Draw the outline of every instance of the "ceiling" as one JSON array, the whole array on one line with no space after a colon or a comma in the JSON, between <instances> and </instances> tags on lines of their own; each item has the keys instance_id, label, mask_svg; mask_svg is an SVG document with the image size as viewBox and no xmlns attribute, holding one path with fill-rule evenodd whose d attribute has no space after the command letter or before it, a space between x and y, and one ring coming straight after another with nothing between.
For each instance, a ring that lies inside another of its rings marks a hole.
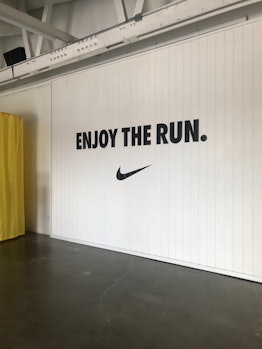
<instances>
[{"instance_id":1,"label":"ceiling","mask_svg":"<svg viewBox=\"0 0 262 349\"><path fill-rule=\"evenodd\" d=\"M20 6L24 4L26 11L29 12L33 10L35 10L43 8L46 2L46 0L0 0L0 5L2 4L7 5L18 10L19 10ZM13 22L11 25L8 19L4 20L4 15L1 16L1 7L0 9L0 16L2 20L0 20L0 37L7 37L21 34L21 29L19 24L18 22L15 26ZM54 0L52 1L53 5L54 5L71 1L74 1L72 0ZM19 12L23 13L22 11Z\"/></svg>"}]
</instances>

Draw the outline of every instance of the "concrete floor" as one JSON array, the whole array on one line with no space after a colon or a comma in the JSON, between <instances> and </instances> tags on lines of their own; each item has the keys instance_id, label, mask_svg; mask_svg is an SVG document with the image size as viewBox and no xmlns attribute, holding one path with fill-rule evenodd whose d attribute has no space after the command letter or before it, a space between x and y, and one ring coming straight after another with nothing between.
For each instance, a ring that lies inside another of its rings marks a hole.
<instances>
[{"instance_id":1,"label":"concrete floor","mask_svg":"<svg viewBox=\"0 0 262 349\"><path fill-rule=\"evenodd\" d=\"M46 236L29 233L25 236L11 241L0 243L0 349L96 349L100 348L121 349L217 349L245 349L262 348L262 285L209 273L113 252L52 239Z\"/></svg>"}]
</instances>

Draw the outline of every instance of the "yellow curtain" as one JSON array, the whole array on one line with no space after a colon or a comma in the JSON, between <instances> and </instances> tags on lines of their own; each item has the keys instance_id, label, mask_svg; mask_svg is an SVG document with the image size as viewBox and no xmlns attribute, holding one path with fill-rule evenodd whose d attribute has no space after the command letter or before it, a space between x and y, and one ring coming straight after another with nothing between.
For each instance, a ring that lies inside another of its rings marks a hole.
<instances>
[{"instance_id":1,"label":"yellow curtain","mask_svg":"<svg viewBox=\"0 0 262 349\"><path fill-rule=\"evenodd\" d=\"M24 180L23 157L23 120L17 116L0 112L0 241L13 238L25 234L24 204Z\"/></svg>"}]
</instances>

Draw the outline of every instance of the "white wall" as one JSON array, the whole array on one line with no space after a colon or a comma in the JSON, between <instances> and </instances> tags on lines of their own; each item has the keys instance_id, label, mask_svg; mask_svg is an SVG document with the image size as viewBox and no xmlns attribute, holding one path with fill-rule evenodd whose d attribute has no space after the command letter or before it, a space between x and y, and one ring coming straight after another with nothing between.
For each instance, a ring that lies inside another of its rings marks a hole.
<instances>
[{"instance_id":1,"label":"white wall","mask_svg":"<svg viewBox=\"0 0 262 349\"><path fill-rule=\"evenodd\" d=\"M51 178L51 84L47 84L35 86L27 89L0 95L0 110L9 113L16 114L22 117L24 121L24 136L25 176L25 208L26 230L46 234L50 234L50 224Z\"/></svg>"},{"instance_id":2,"label":"white wall","mask_svg":"<svg viewBox=\"0 0 262 349\"><path fill-rule=\"evenodd\" d=\"M201 36L191 40L92 68L85 71L30 88L0 95L0 110L20 115L25 119L26 183L26 213L27 229L42 233L51 233L57 237L105 247L254 280L262 281L261 201L262 197L261 138L261 69L262 49L260 35L262 29L261 20L238 27ZM209 137L206 142L197 142L156 145L154 131L156 123L200 119L200 135L205 134ZM76 150L76 132L82 132L118 128L117 144L115 148ZM123 147L121 127L145 125L152 125L152 144L147 146ZM150 164L152 165L140 173L120 182L116 180L116 171L120 165L124 173ZM52 232L49 225L51 184L51 114L53 123L52 146L53 157L52 178L53 197Z\"/></svg>"},{"instance_id":3,"label":"white wall","mask_svg":"<svg viewBox=\"0 0 262 349\"><path fill-rule=\"evenodd\" d=\"M56 80L52 85L52 189L52 236L136 254L258 281L262 281L262 240L261 233L262 165L261 156L262 102L260 94L262 81L262 47L260 37L262 21L257 21L212 33L198 38L128 58ZM207 142L182 142L156 145L156 124L190 120L199 119L200 135L207 135ZM76 149L76 133L117 129L116 146L90 149ZM122 128L151 124L151 145L124 147ZM148 165L152 166L121 182L116 179L116 173L120 165L123 172L128 172Z\"/></svg>"}]
</instances>

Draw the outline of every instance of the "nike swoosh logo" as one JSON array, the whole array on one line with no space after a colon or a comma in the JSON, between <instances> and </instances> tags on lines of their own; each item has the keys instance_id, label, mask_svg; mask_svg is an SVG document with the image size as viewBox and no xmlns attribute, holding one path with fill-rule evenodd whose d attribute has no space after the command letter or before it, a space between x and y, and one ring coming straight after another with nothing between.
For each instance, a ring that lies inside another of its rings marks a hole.
<instances>
[{"instance_id":1,"label":"nike swoosh logo","mask_svg":"<svg viewBox=\"0 0 262 349\"><path fill-rule=\"evenodd\" d=\"M143 170L152 165L148 165L148 166L143 167L133 171L126 173L121 173L121 171L120 166L117 172L116 177L119 180L123 180Z\"/></svg>"}]
</instances>

